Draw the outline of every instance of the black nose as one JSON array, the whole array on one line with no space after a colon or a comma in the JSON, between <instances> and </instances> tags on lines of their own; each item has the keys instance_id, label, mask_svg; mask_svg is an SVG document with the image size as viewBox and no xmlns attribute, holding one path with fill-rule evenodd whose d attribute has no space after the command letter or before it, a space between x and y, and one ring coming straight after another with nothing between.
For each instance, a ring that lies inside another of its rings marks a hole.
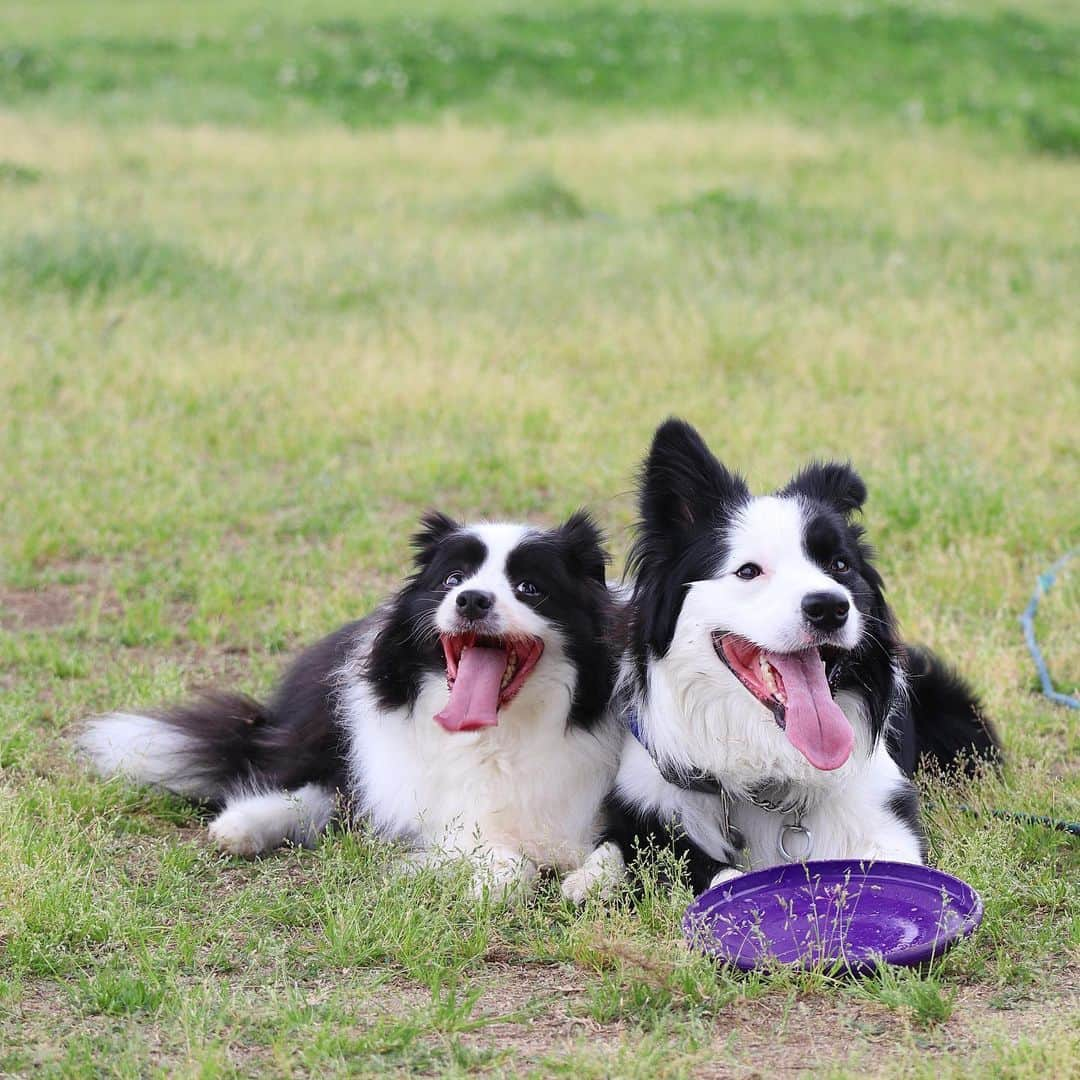
<instances>
[{"instance_id":1,"label":"black nose","mask_svg":"<svg viewBox=\"0 0 1080 1080\"><path fill-rule=\"evenodd\" d=\"M823 632L830 632L840 629L846 622L850 606L849 602L843 595L833 592L818 592L805 595L801 606L805 618L814 628Z\"/></svg>"},{"instance_id":2,"label":"black nose","mask_svg":"<svg viewBox=\"0 0 1080 1080\"><path fill-rule=\"evenodd\" d=\"M459 614L468 620L478 620L487 615L494 603L495 599L494 594L490 592L472 589L459 592L456 598L456 605Z\"/></svg>"}]
</instances>

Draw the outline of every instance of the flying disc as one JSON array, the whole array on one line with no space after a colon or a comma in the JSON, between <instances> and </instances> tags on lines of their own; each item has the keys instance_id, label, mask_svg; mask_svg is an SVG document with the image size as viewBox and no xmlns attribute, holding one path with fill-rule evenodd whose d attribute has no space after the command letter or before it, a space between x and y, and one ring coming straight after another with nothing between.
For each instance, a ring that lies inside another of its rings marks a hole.
<instances>
[{"instance_id":1,"label":"flying disc","mask_svg":"<svg viewBox=\"0 0 1080 1080\"><path fill-rule=\"evenodd\" d=\"M683 928L692 946L743 970L779 965L829 969L839 967L859 974L883 964L914 966L935 958L979 925L984 907L978 893L962 880L926 866L883 861L831 860L779 865L747 874L711 888L693 901L684 915Z\"/></svg>"}]
</instances>

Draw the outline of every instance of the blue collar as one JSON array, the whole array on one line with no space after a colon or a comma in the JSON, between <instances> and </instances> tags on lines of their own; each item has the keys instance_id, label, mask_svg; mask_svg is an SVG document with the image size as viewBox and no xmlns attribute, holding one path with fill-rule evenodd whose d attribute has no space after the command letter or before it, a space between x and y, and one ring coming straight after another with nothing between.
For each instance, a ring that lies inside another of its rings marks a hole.
<instances>
[{"instance_id":1,"label":"blue collar","mask_svg":"<svg viewBox=\"0 0 1080 1080\"><path fill-rule=\"evenodd\" d=\"M719 780L712 775L696 770L687 770L681 769L667 762L661 762L653 751L641 726L639 712L635 706L627 704L624 710L624 717L627 729L639 744L644 748L665 781L681 789L723 796L725 792Z\"/></svg>"},{"instance_id":2,"label":"blue collar","mask_svg":"<svg viewBox=\"0 0 1080 1080\"><path fill-rule=\"evenodd\" d=\"M632 706L628 706L625 713L626 725L631 735L651 754L651 750L642 730L640 724L639 714L636 708Z\"/></svg>"}]
</instances>

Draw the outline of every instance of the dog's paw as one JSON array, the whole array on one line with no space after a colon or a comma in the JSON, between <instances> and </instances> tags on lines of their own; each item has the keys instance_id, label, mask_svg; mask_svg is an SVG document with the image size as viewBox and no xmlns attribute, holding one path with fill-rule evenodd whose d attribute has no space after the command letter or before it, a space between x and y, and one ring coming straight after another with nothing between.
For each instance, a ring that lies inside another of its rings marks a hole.
<instances>
[{"instance_id":1,"label":"dog's paw","mask_svg":"<svg viewBox=\"0 0 1080 1080\"><path fill-rule=\"evenodd\" d=\"M236 857L253 858L260 854L263 849L262 839L257 830L253 830L244 815L226 810L210 824L208 832L212 843L223 852Z\"/></svg>"},{"instance_id":2,"label":"dog's paw","mask_svg":"<svg viewBox=\"0 0 1080 1080\"><path fill-rule=\"evenodd\" d=\"M596 889L599 896L603 893L602 885L598 885L597 878L590 868L583 866L569 873L562 879L560 887L563 897L577 906L583 905L590 894Z\"/></svg>"},{"instance_id":3,"label":"dog's paw","mask_svg":"<svg viewBox=\"0 0 1080 1080\"><path fill-rule=\"evenodd\" d=\"M608 899L624 877L625 867L621 852L616 844L608 842L595 849L582 866L566 875L561 882L562 895L577 906L581 906L589 896Z\"/></svg>"},{"instance_id":4,"label":"dog's paw","mask_svg":"<svg viewBox=\"0 0 1080 1080\"><path fill-rule=\"evenodd\" d=\"M745 872L733 867L727 867L720 871L711 879L709 888L713 888L742 876Z\"/></svg>"},{"instance_id":5,"label":"dog's paw","mask_svg":"<svg viewBox=\"0 0 1080 1080\"><path fill-rule=\"evenodd\" d=\"M471 889L473 896L478 900L486 899L493 903L502 904L519 901L527 895L529 887L540 871L530 859L516 853L500 853L489 854L479 861L472 878Z\"/></svg>"}]
</instances>

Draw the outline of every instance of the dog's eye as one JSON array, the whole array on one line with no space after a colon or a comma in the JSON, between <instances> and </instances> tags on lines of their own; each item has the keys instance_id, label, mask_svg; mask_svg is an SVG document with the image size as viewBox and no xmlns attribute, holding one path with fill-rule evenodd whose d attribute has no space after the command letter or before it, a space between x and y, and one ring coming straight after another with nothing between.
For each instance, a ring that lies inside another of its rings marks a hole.
<instances>
[{"instance_id":1,"label":"dog's eye","mask_svg":"<svg viewBox=\"0 0 1080 1080\"><path fill-rule=\"evenodd\" d=\"M849 562L841 556L837 556L832 561L829 568L831 572L841 574L848 572L850 568Z\"/></svg>"},{"instance_id":2,"label":"dog's eye","mask_svg":"<svg viewBox=\"0 0 1080 1080\"><path fill-rule=\"evenodd\" d=\"M453 571L444 579L444 585L451 588L459 585L465 580L463 572L458 571Z\"/></svg>"},{"instance_id":3,"label":"dog's eye","mask_svg":"<svg viewBox=\"0 0 1080 1080\"><path fill-rule=\"evenodd\" d=\"M763 571L761 567L754 563L748 562L739 567L735 572L736 576L743 580L752 580L757 577L762 575Z\"/></svg>"},{"instance_id":4,"label":"dog's eye","mask_svg":"<svg viewBox=\"0 0 1080 1080\"><path fill-rule=\"evenodd\" d=\"M539 588L534 584L527 580L522 580L516 586L516 592L523 596L534 598L541 595Z\"/></svg>"}]
</instances>

